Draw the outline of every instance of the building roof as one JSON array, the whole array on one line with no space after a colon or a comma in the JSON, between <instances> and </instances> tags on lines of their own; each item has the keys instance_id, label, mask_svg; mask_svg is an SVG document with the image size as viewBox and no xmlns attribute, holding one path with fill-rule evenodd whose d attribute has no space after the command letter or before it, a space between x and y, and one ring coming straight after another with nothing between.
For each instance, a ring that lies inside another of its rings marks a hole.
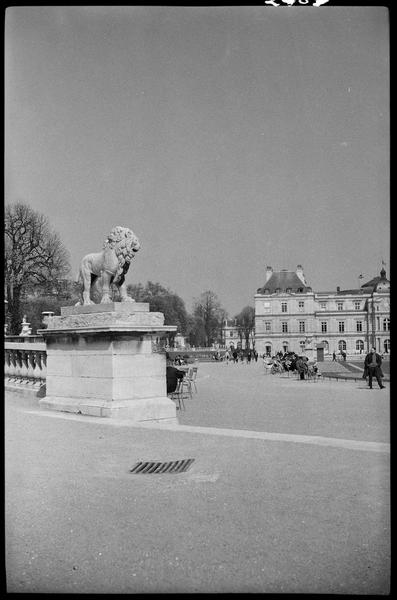
<instances>
[{"instance_id":1,"label":"building roof","mask_svg":"<svg viewBox=\"0 0 397 600\"><path fill-rule=\"evenodd\" d=\"M223 327L231 327L236 328L237 326L236 319L225 319L223 323Z\"/></svg>"},{"instance_id":2,"label":"building roof","mask_svg":"<svg viewBox=\"0 0 397 600\"><path fill-rule=\"evenodd\" d=\"M283 270L273 272L271 276L264 286L258 288L257 293L264 294L266 293L271 294L276 292L279 293L287 292L295 293L299 291L304 293L312 290L311 288L305 285L295 272L291 271Z\"/></svg>"},{"instance_id":3,"label":"building roof","mask_svg":"<svg viewBox=\"0 0 397 600\"><path fill-rule=\"evenodd\" d=\"M361 286L361 289L367 291L389 291L390 287L390 281L386 277L386 272L384 268L380 272L380 276L375 277Z\"/></svg>"}]
</instances>

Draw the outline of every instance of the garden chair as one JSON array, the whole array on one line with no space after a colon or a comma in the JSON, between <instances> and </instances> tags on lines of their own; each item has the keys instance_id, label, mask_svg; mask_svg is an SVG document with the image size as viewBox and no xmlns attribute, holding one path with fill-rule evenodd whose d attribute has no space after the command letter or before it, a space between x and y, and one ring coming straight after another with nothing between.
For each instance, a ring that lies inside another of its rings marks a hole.
<instances>
[{"instance_id":1,"label":"garden chair","mask_svg":"<svg viewBox=\"0 0 397 600\"><path fill-rule=\"evenodd\" d=\"M185 377L182 379L178 379L177 384L177 386L174 392L170 392L168 395L169 398L174 401L177 405L177 409L181 410L185 410L184 397L186 397L185 393L183 387L184 389L183 383L185 379Z\"/></svg>"},{"instance_id":2,"label":"garden chair","mask_svg":"<svg viewBox=\"0 0 397 600\"><path fill-rule=\"evenodd\" d=\"M192 367L189 367L188 371L186 375L182 381L182 387L186 389L188 394L189 394L190 398L192 398L192 394L193 388L196 393L197 393L197 388L196 381L198 369L197 365Z\"/></svg>"}]
</instances>

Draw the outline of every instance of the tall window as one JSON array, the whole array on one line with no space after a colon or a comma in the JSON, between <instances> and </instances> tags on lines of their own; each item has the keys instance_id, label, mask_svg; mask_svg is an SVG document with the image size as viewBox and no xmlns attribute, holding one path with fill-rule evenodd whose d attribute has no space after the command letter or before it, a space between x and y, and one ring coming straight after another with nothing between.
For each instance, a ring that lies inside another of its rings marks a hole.
<instances>
[{"instance_id":1,"label":"tall window","mask_svg":"<svg viewBox=\"0 0 397 600\"><path fill-rule=\"evenodd\" d=\"M270 302L264 302L263 305L263 309L265 313L270 313Z\"/></svg>"},{"instance_id":2,"label":"tall window","mask_svg":"<svg viewBox=\"0 0 397 600\"><path fill-rule=\"evenodd\" d=\"M357 340L356 343L356 351L361 352L364 350L364 342L361 340Z\"/></svg>"},{"instance_id":3,"label":"tall window","mask_svg":"<svg viewBox=\"0 0 397 600\"><path fill-rule=\"evenodd\" d=\"M320 308L321 310L325 310L327 306L327 303L325 302L320 302Z\"/></svg>"},{"instance_id":4,"label":"tall window","mask_svg":"<svg viewBox=\"0 0 397 600\"><path fill-rule=\"evenodd\" d=\"M363 325L362 321L357 321L356 324L356 331L358 332L362 332L363 330Z\"/></svg>"},{"instance_id":5,"label":"tall window","mask_svg":"<svg viewBox=\"0 0 397 600\"><path fill-rule=\"evenodd\" d=\"M385 318L384 320L383 318L383 331L390 331L390 320L389 318Z\"/></svg>"},{"instance_id":6,"label":"tall window","mask_svg":"<svg viewBox=\"0 0 397 600\"><path fill-rule=\"evenodd\" d=\"M299 301L298 303L298 307L299 311L302 311L300 312L304 311L304 301Z\"/></svg>"},{"instance_id":7,"label":"tall window","mask_svg":"<svg viewBox=\"0 0 397 600\"><path fill-rule=\"evenodd\" d=\"M361 306L361 305L360 301L356 301L355 300L354 305L355 310L360 310Z\"/></svg>"},{"instance_id":8,"label":"tall window","mask_svg":"<svg viewBox=\"0 0 397 600\"><path fill-rule=\"evenodd\" d=\"M284 313L288 312L287 311L287 302L282 302L281 305L281 311Z\"/></svg>"},{"instance_id":9,"label":"tall window","mask_svg":"<svg viewBox=\"0 0 397 600\"><path fill-rule=\"evenodd\" d=\"M340 351L346 351L346 342L344 340L340 340L338 343L338 347Z\"/></svg>"},{"instance_id":10,"label":"tall window","mask_svg":"<svg viewBox=\"0 0 397 600\"><path fill-rule=\"evenodd\" d=\"M337 302L337 309L338 311L342 311L343 309L343 302Z\"/></svg>"},{"instance_id":11,"label":"tall window","mask_svg":"<svg viewBox=\"0 0 397 600\"><path fill-rule=\"evenodd\" d=\"M321 324L321 332L326 333L327 331L327 323L326 321L322 321Z\"/></svg>"},{"instance_id":12,"label":"tall window","mask_svg":"<svg viewBox=\"0 0 397 600\"><path fill-rule=\"evenodd\" d=\"M345 330L345 323L344 321L340 321L339 323L338 321L338 331L340 332L344 332Z\"/></svg>"},{"instance_id":13,"label":"tall window","mask_svg":"<svg viewBox=\"0 0 397 600\"><path fill-rule=\"evenodd\" d=\"M265 324L265 330L266 332L270 332L271 330L271 323L270 321L266 321Z\"/></svg>"},{"instance_id":14,"label":"tall window","mask_svg":"<svg viewBox=\"0 0 397 600\"><path fill-rule=\"evenodd\" d=\"M281 323L282 327L282 331L283 333L287 333L288 331L288 322L284 321Z\"/></svg>"},{"instance_id":15,"label":"tall window","mask_svg":"<svg viewBox=\"0 0 397 600\"><path fill-rule=\"evenodd\" d=\"M299 332L301 333L305 332L305 321L299 321Z\"/></svg>"}]
</instances>

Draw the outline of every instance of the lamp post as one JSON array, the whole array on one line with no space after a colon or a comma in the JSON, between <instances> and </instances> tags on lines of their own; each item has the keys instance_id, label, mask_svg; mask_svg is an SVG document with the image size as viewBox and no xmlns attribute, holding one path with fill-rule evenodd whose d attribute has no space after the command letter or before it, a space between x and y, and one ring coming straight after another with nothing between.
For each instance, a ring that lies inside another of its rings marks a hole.
<instances>
[{"instance_id":1,"label":"lamp post","mask_svg":"<svg viewBox=\"0 0 397 600\"><path fill-rule=\"evenodd\" d=\"M378 299L374 299L372 296L371 317L371 346L375 348L376 348L376 306L380 306L380 300Z\"/></svg>"}]
</instances>

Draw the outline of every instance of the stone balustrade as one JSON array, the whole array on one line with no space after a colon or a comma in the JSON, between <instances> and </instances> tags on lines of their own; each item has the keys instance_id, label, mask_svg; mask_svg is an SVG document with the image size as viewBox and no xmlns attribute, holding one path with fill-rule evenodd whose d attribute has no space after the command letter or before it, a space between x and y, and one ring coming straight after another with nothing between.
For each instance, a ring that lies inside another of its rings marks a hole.
<instances>
[{"instance_id":1,"label":"stone balustrade","mask_svg":"<svg viewBox=\"0 0 397 600\"><path fill-rule=\"evenodd\" d=\"M34 341L26 344L26 339L22 342L5 341L5 366L4 371L6 384L30 387L39 389L46 382L46 371L47 357L46 344L44 341L40 342Z\"/></svg>"}]
</instances>

